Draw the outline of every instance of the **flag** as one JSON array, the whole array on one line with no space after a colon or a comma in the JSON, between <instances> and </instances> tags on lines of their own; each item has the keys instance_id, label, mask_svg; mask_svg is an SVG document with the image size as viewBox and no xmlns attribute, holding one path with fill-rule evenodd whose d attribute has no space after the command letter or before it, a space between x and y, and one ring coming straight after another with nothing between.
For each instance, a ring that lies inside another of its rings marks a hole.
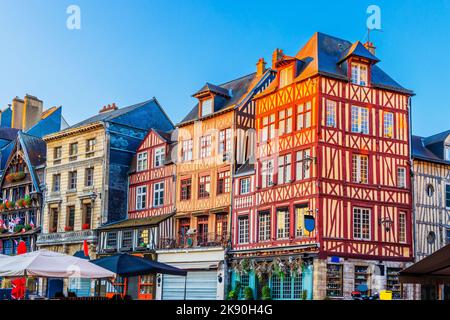
<instances>
[{"instance_id":1,"label":"flag","mask_svg":"<svg viewBox=\"0 0 450 320\"><path fill-rule=\"evenodd\" d=\"M87 240L84 240L83 247L84 254L85 256L89 256L89 250L87 242Z\"/></svg>"},{"instance_id":2,"label":"flag","mask_svg":"<svg viewBox=\"0 0 450 320\"><path fill-rule=\"evenodd\" d=\"M31 218L29 225L30 225L32 229L33 227L34 229L35 225L32 219Z\"/></svg>"}]
</instances>

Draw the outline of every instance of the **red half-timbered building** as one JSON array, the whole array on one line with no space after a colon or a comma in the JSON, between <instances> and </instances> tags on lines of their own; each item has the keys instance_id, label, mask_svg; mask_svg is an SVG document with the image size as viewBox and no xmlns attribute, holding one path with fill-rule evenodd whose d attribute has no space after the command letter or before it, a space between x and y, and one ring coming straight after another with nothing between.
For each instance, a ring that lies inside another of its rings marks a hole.
<instances>
[{"instance_id":1,"label":"red half-timbered building","mask_svg":"<svg viewBox=\"0 0 450 320\"><path fill-rule=\"evenodd\" d=\"M163 132L155 129L151 129L136 151L129 176L128 207L128 216L126 220L105 225L99 228L100 238L99 255L107 255L119 252L129 252L149 259L156 260L156 249L164 245L161 240L173 237L174 224L173 217L175 213L175 165L172 159L172 154L176 148L176 132ZM117 279L114 288L110 285L109 296L117 293L128 294L136 299L147 300L155 298L155 275L145 275L121 279Z\"/></svg>"},{"instance_id":2,"label":"red half-timbered building","mask_svg":"<svg viewBox=\"0 0 450 320\"><path fill-rule=\"evenodd\" d=\"M261 93L254 98L257 136L255 170L246 170L234 180L233 253L234 270L243 277L235 276L235 280L259 293L263 286L269 286L275 299L296 299L349 298L352 291L358 290L370 293L386 289L392 291L394 298L407 297L412 293L399 285L397 272L413 260L412 239L412 223L409 102L412 92L404 88L378 67L379 60L371 43L351 42L317 32L295 56L287 56L277 49L273 55L272 68L277 74L275 80ZM247 193L246 178L252 186Z\"/></svg>"}]
</instances>

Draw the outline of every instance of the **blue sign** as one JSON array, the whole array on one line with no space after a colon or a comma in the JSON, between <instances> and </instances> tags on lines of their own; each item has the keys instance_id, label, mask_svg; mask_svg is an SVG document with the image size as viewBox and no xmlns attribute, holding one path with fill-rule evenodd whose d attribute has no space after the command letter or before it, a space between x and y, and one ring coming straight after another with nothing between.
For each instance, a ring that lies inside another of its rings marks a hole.
<instances>
[{"instance_id":1,"label":"blue sign","mask_svg":"<svg viewBox=\"0 0 450 320\"><path fill-rule=\"evenodd\" d=\"M312 232L315 228L315 218L311 215L305 215L304 218L304 225L305 229L309 232Z\"/></svg>"}]
</instances>

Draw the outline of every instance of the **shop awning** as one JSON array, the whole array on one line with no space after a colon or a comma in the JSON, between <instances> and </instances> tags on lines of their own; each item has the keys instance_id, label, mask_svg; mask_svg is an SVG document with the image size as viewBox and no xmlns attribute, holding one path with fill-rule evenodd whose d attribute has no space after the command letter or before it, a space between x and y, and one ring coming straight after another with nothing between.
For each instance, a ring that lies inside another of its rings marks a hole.
<instances>
[{"instance_id":1,"label":"shop awning","mask_svg":"<svg viewBox=\"0 0 450 320\"><path fill-rule=\"evenodd\" d=\"M163 221L174 215L174 213L170 213L168 214L160 215L151 217L134 219L127 219L122 221L110 223L98 228L98 230L103 231L122 229L131 228L136 228L156 226Z\"/></svg>"},{"instance_id":2,"label":"shop awning","mask_svg":"<svg viewBox=\"0 0 450 320\"><path fill-rule=\"evenodd\" d=\"M117 274L121 276L126 277L158 273L184 276L188 275L186 271L166 264L146 259L125 253L120 253L114 255L91 261L93 263Z\"/></svg>"},{"instance_id":3,"label":"shop awning","mask_svg":"<svg viewBox=\"0 0 450 320\"><path fill-rule=\"evenodd\" d=\"M430 284L450 284L450 244L449 244L427 257L400 272L399 276L400 282L405 283Z\"/></svg>"}]
</instances>

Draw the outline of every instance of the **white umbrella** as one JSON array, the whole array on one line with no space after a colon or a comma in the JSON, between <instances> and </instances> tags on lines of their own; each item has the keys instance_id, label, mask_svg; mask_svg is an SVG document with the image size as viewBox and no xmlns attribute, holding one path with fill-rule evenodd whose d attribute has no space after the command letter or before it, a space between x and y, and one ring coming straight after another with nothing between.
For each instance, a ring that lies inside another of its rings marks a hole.
<instances>
[{"instance_id":1,"label":"white umbrella","mask_svg":"<svg viewBox=\"0 0 450 320\"><path fill-rule=\"evenodd\" d=\"M59 253L46 250L41 250L5 258L0 258L0 277L14 277L33 276L55 278L70 278L68 277L97 279L102 278L114 278L115 274L108 270L98 266L86 260L64 254Z\"/></svg>"}]
</instances>

